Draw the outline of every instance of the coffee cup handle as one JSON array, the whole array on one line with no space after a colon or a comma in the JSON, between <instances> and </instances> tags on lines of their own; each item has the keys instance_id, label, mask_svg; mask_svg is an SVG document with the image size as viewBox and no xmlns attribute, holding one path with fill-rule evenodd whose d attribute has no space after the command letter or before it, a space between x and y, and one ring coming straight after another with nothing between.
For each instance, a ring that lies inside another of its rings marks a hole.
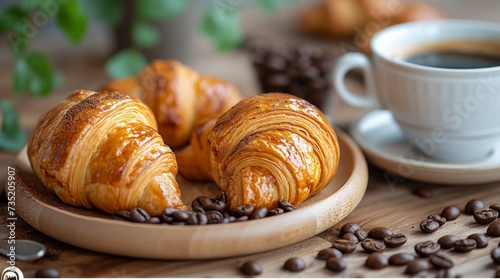
<instances>
[{"instance_id":1,"label":"coffee cup handle","mask_svg":"<svg viewBox=\"0 0 500 280\"><path fill-rule=\"evenodd\" d=\"M334 66L333 83L335 90L343 100L351 106L365 108L373 108L380 107L377 97L372 65L369 58L365 54L359 53L347 53L338 58ZM346 86L344 80L347 73L353 69L361 69L364 77L366 93L362 95L351 92Z\"/></svg>"}]
</instances>

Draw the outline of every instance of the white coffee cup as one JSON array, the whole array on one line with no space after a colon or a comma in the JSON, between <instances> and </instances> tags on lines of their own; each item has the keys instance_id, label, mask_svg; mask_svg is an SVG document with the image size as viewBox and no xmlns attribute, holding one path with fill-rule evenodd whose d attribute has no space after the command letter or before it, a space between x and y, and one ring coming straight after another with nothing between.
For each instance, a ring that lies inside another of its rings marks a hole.
<instances>
[{"instance_id":1,"label":"white coffee cup","mask_svg":"<svg viewBox=\"0 0 500 280\"><path fill-rule=\"evenodd\" d=\"M466 20L440 20L416 22L397 25L387 28L375 34L371 41L372 58L362 53L346 53L338 59L334 68L333 81L336 92L345 101L352 106L370 108L380 108L389 110L409 141L429 156L449 162L468 162L478 160L488 156L500 139L500 66L466 69L455 69L426 66L405 61L408 56L451 46L459 48L480 49L485 52L500 56L500 24ZM349 91L344 82L345 75L352 69L362 69L366 92L362 95Z\"/></svg>"}]
</instances>

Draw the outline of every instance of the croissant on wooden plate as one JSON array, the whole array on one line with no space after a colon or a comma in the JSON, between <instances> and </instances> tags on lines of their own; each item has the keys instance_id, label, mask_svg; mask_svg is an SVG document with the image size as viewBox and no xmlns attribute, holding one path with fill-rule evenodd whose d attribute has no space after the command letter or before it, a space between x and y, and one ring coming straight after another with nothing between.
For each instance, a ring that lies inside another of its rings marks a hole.
<instances>
[{"instance_id":1,"label":"croissant on wooden plate","mask_svg":"<svg viewBox=\"0 0 500 280\"><path fill-rule=\"evenodd\" d=\"M98 92L78 90L40 118L28 144L28 157L35 174L46 187L54 191L65 203L90 208L94 207L109 213L139 207L154 215L160 214L162 210L168 207L185 209L175 177L177 173L177 164L173 153L169 147L165 145L156 130L157 126L153 113L143 102L124 94L116 92Z\"/></svg>"},{"instance_id":2,"label":"croissant on wooden plate","mask_svg":"<svg viewBox=\"0 0 500 280\"><path fill-rule=\"evenodd\" d=\"M104 85L100 90L118 91L139 99L146 103L152 110L157 120L159 132L168 146L174 149L185 146L188 142L191 133L197 122L205 118L216 118L242 99L238 90L232 85L220 79L200 75L188 67L174 60L154 60L137 75L129 78L113 80Z\"/></svg>"},{"instance_id":3,"label":"croissant on wooden plate","mask_svg":"<svg viewBox=\"0 0 500 280\"><path fill-rule=\"evenodd\" d=\"M285 200L296 206L325 187L333 178L338 168L340 152L336 134L321 111L303 99L288 94L271 93L257 95L241 101L217 119L213 119L199 125L192 134L190 145L176 154L180 174L187 179L196 180L214 180L222 190L226 191L232 209L240 205L248 204L257 207L275 208L279 200Z\"/></svg>"}]
</instances>

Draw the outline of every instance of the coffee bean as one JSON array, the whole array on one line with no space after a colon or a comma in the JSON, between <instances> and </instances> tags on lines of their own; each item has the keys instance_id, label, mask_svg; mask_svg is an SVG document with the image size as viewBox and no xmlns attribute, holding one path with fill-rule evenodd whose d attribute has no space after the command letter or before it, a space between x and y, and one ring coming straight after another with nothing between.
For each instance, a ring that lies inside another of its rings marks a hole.
<instances>
[{"instance_id":1,"label":"coffee bean","mask_svg":"<svg viewBox=\"0 0 500 280\"><path fill-rule=\"evenodd\" d=\"M216 200L212 203L206 206L205 210L209 211L212 210L223 212L224 211L227 209L227 205L224 201L218 200Z\"/></svg>"},{"instance_id":2,"label":"coffee bean","mask_svg":"<svg viewBox=\"0 0 500 280\"><path fill-rule=\"evenodd\" d=\"M461 239L454 242L454 250L458 252L464 253L469 252L475 249L477 245L475 240L471 239Z\"/></svg>"},{"instance_id":3,"label":"coffee bean","mask_svg":"<svg viewBox=\"0 0 500 280\"><path fill-rule=\"evenodd\" d=\"M381 269L387 266L388 266L389 262L388 261L388 257L382 253L378 252L377 252L370 254L367 258L365 262L365 266L372 269Z\"/></svg>"},{"instance_id":4,"label":"coffee bean","mask_svg":"<svg viewBox=\"0 0 500 280\"><path fill-rule=\"evenodd\" d=\"M294 257L289 259L285 262L284 267L286 270L294 272L298 272L302 271L306 268L306 264L304 260L301 258Z\"/></svg>"},{"instance_id":5,"label":"coffee bean","mask_svg":"<svg viewBox=\"0 0 500 280\"><path fill-rule=\"evenodd\" d=\"M190 215L190 212L186 211L177 211L171 216L173 217L175 221L180 222L187 222L188 219Z\"/></svg>"},{"instance_id":6,"label":"coffee bean","mask_svg":"<svg viewBox=\"0 0 500 280\"><path fill-rule=\"evenodd\" d=\"M467 239L471 239L475 241L476 243L476 248L479 249L487 247L489 242L487 237L485 235L476 233L468 236Z\"/></svg>"},{"instance_id":7,"label":"coffee bean","mask_svg":"<svg viewBox=\"0 0 500 280\"><path fill-rule=\"evenodd\" d=\"M118 211L114 213L113 213L112 217L115 219L127 221L130 221L131 217L131 215L130 211L122 210L123 211Z\"/></svg>"},{"instance_id":8,"label":"coffee bean","mask_svg":"<svg viewBox=\"0 0 500 280\"><path fill-rule=\"evenodd\" d=\"M338 250L344 254L348 254L353 252L356 248L356 243L354 243L348 240L342 239L336 239L332 244L332 248L334 248Z\"/></svg>"},{"instance_id":9,"label":"coffee bean","mask_svg":"<svg viewBox=\"0 0 500 280\"><path fill-rule=\"evenodd\" d=\"M500 269L497 269L495 272L495 276L493 277L497 278L500 278Z\"/></svg>"},{"instance_id":10,"label":"coffee bean","mask_svg":"<svg viewBox=\"0 0 500 280\"><path fill-rule=\"evenodd\" d=\"M448 206L443 209L441 215L443 217L448 221L454 220L458 218L460 215L460 210L456 207L452 206Z\"/></svg>"},{"instance_id":11,"label":"coffee bean","mask_svg":"<svg viewBox=\"0 0 500 280\"><path fill-rule=\"evenodd\" d=\"M279 208L283 209L285 213L287 212L294 211L295 209L295 208L292 204L285 200L282 200L278 201L278 208Z\"/></svg>"},{"instance_id":12,"label":"coffee bean","mask_svg":"<svg viewBox=\"0 0 500 280\"><path fill-rule=\"evenodd\" d=\"M359 229L355 231L354 234L357 238L360 242L361 241L365 240L368 236L367 232L362 229Z\"/></svg>"},{"instance_id":13,"label":"coffee bean","mask_svg":"<svg viewBox=\"0 0 500 280\"><path fill-rule=\"evenodd\" d=\"M421 257L427 257L435 253L440 250L440 246L439 244L432 241L425 241L423 242L417 243L414 248L416 253Z\"/></svg>"},{"instance_id":14,"label":"coffee bean","mask_svg":"<svg viewBox=\"0 0 500 280\"><path fill-rule=\"evenodd\" d=\"M368 236L375 239L383 240L383 238L389 236L393 235L393 233L391 229L384 227L374 227L368 232Z\"/></svg>"},{"instance_id":15,"label":"coffee bean","mask_svg":"<svg viewBox=\"0 0 500 280\"><path fill-rule=\"evenodd\" d=\"M132 208L130 211L130 220L133 222L140 223L144 223L148 221L151 217L144 209L140 208Z\"/></svg>"},{"instance_id":16,"label":"coffee bean","mask_svg":"<svg viewBox=\"0 0 500 280\"><path fill-rule=\"evenodd\" d=\"M442 226L446 223L447 219L439 215L433 214L435 215L429 215L428 218L429 219L436 221L440 226Z\"/></svg>"},{"instance_id":17,"label":"coffee bean","mask_svg":"<svg viewBox=\"0 0 500 280\"><path fill-rule=\"evenodd\" d=\"M500 264L500 247L496 247L498 248L494 248L491 252L491 254L490 254L492 259L496 264Z\"/></svg>"},{"instance_id":18,"label":"coffee bean","mask_svg":"<svg viewBox=\"0 0 500 280\"><path fill-rule=\"evenodd\" d=\"M244 275L253 276L258 275L262 273L262 267L259 262L253 261L247 261L241 266L240 270Z\"/></svg>"},{"instance_id":19,"label":"coffee bean","mask_svg":"<svg viewBox=\"0 0 500 280\"><path fill-rule=\"evenodd\" d=\"M173 219L172 215L178 211L177 209L173 208L165 208L160 215L160 219L165 223L172 223L174 219Z\"/></svg>"},{"instance_id":20,"label":"coffee bean","mask_svg":"<svg viewBox=\"0 0 500 280\"><path fill-rule=\"evenodd\" d=\"M249 217L247 216L240 216L242 217L237 217L235 220L235 222L240 222L249 220Z\"/></svg>"},{"instance_id":21,"label":"coffee bean","mask_svg":"<svg viewBox=\"0 0 500 280\"><path fill-rule=\"evenodd\" d=\"M489 224L491 223L498 218L498 213L496 210L490 209L482 209L480 210L475 210L473 216L475 221L480 224Z\"/></svg>"},{"instance_id":22,"label":"coffee bean","mask_svg":"<svg viewBox=\"0 0 500 280\"><path fill-rule=\"evenodd\" d=\"M254 207L251 205L239 205L241 206L237 206L233 213L236 217L249 216L254 212Z\"/></svg>"},{"instance_id":23,"label":"coffee bean","mask_svg":"<svg viewBox=\"0 0 500 280\"><path fill-rule=\"evenodd\" d=\"M51 268L44 268L37 270L35 273L35 278L60 278L60 273L57 269Z\"/></svg>"},{"instance_id":24,"label":"coffee bean","mask_svg":"<svg viewBox=\"0 0 500 280\"><path fill-rule=\"evenodd\" d=\"M203 225L208 223L208 219L206 215L204 213L198 212L192 212L189 216L186 222L187 224L192 225Z\"/></svg>"},{"instance_id":25,"label":"coffee bean","mask_svg":"<svg viewBox=\"0 0 500 280\"><path fill-rule=\"evenodd\" d=\"M415 259L408 264L406 270L405 269L405 274L414 275L423 271L431 270L432 266L428 259Z\"/></svg>"},{"instance_id":26,"label":"coffee bean","mask_svg":"<svg viewBox=\"0 0 500 280\"><path fill-rule=\"evenodd\" d=\"M342 236L347 233L353 233L353 235L356 231L361 229L361 228L358 224L354 223L345 223L340 230L340 235Z\"/></svg>"},{"instance_id":27,"label":"coffee bean","mask_svg":"<svg viewBox=\"0 0 500 280\"><path fill-rule=\"evenodd\" d=\"M147 223L152 224L160 224L161 222L160 218L158 217L151 217L147 222Z\"/></svg>"},{"instance_id":28,"label":"coffee bean","mask_svg":"<svg viewBox=\"0 0 500 280\"><path fill-rule=\"evenodd\" d=\"M389 263L390 265L399 266L405 265L409 263L415 259L415 256L411 254L407 253L397 253L389 257Z\"/></svg>"},{"instance_id":29,"label":"coffee bean","mask_svg":"<svg viewBox=\"0 0 500 280\"><path fill-rule=\"evenodd\" d=\"M466 205L464 211L464 213L469 215L473 215L476 210L479 210L484 208L484 202L478 199L471 199Z\"/></svg>"},{"instance_id":30,"label":"coffee bean","mask_svg":"<svg viewBox=\"0 0 500 280\"><path fill-rule=\"evenodd\" d=\"M427 219L420 222L420 228L422 232L427 233L432 233L438 230L440 226L439 223L431 219Z\"/></svg>"},{"instance_id":31,"label":"coffee bean","mask_svg":"<svg viewBox=\"0 0 500 280\"><path fill-rule=\"evenodd\" d=\"M500 237L500 220L498 219L497 219L490 224L487 229L487 235L495 237Z\"/></svg>"},{"instance_id":32,"label":"coffee bean","mask_svg":"<svg viewBox=\"0 0 500 280\"><path fill-rule=\"evenodd\" d=\"M267 214L267 216L274 216L279 215L284 213L284 210L281 208L275 208L270 210L269 210Z\"/></svg>"},{"instance_id":33,"label":"coffee bean","mask_svg":"<svg viewBox=\"0 0 500 280\"><path fill-rule=\"evenodd\" d=\"M330 257L332 258L327 259L325 266L328 269L334 272L339 272L344 271L347 267L347 265L345 261L339 258L334 257Z\"/></svg>"},{"instance_id":34,"label":"coffee bean","mask_svg":"<svg viewBox=\"0 0 500 280\"><path fill-rule=\"evenodd\" d=\"M385 246L384 243L378 241L366 239L360 243L362 247L367 253L382 252L385 250Z\"/></svg>"},{"instance_id":35,"label":"coffee bean","mask_svg":"<svg viewBox=\"0 0 500 280\"><path fill-rule=\"evenodd\" d=\"M255 209L251 216L250 215L250 219L260 219L266 217L268 211L266 207L260 207L256 209Z\"/></svg>"},{"instance_id":36,"label":"coffee bean","mask_svg":"<svg viewBox=\"0 0 500 280\"><path fill-rule=\"evenodd\" d=\"M495 204L491 204L489 207L489 208L494 210L498 212L500 212L500 203L493 203Z\"/></svg>"},{"instance_id":37,"label":"coffee bean","mask_svg":"<svg viewBox=\"0 0 500 280\"><path fill-rule=\"evenodd\" d=\"M223 221L224 217L222 213L218 211L212 210L211 211L207 211L205 215L206 215L208 222L208 224L213 224L220 223Z\"/></svg>"},{"instance_id":38,"label":"coffee bean","mask_svg":"<svg viewBox=\"0 0 500 280\"><path fill-rule=\"evenodd\" d=\"M444 249L450 249L454 247L455 240L456 241L460 240L461 239L456 236L452 235L445 235L438 239L438 244L440 244L441 248Z\"/></svg>"},{"instance_id":39,"label":"coffee bean","mask_svg":"<svg viewBox=\"0 0 500 280\"><path fill-rule=\"evenodd\" d=\"M352 233L347 233L343 235L342 234L341 239L351 240L349 241L351 241L355 243L358 243L359 241L357 237Z\"/></svg>"},{"instance_id":40,"label":"coffee bean","mask_svg":"<svg viewBox=\"0 0 500 280\"><path fill-rule=\"evenodd\" d=\"M341 259L343 256L342 252L337 249L333 248L326 248L328 249L324 249L318 252L317 257L319 259L323 260L327 260L330 258L337 258Z\"/></svg>"},{"instance_id":41,"label":"coffee bean","mask_svg":"<svg viewBox=\"0 0 500 280\"><path fill-rule=\"evenodd\" d=\"M399 247L406 243L407 241L407 237L403 234L393 234L393 235L385 237L383 240L385 245L390 248L394 248Z\"/></svg>"},{"instance_id":42,"label":"coffee bean","mask_svg":"<svg viewBox=\"0 0 500 280\"><path fill-rule=\"evenodd\" d=\"M434 193L432 189L428 187L419 187L415 189L413 193L418 196L423 198L427 198L432 197Z\"/></svg>"},{"instance_id":43,"label":"coffee bean","mask_svg":"<svg viewBox=\"0 0 500 280\"><path fill-rule=\"evenodd\" d=\"M449 274L449 270L447 269L439 269L436 273L435 279L436 278L449 278L450 276Z\"/></svg>"},{"instance_id":44,"label":"coffee bean","mask_svg":"<svg viewBox=\"0 0 500 280\"><path fill-rule=\"evenodd\" d=\"M448 269L454 266L454 263L450 258L443 254L438 252L434 254L429 257L429 260L434 267L437 268L441 268Z\"/></svg>"}]
</instances>

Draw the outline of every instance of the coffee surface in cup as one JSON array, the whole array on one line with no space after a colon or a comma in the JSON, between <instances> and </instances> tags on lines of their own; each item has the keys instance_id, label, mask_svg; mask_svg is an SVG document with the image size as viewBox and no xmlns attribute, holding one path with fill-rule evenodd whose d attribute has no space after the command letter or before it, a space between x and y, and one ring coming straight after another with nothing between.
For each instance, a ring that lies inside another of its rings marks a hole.
<instances>
[{"instance_id":1,"label":"coffee surface in cup","mask_svg":"<svg viewBox=\"0 0 500 280\"><path fill-rule=\"evenodd\" d=\"M416 46L403 52L400 56L405 61L416 64L430 67L454 69L470 69L500 66L500 42L473 40L468 41L454 41L434 43Z\"/></svg>"}]
</instances>

